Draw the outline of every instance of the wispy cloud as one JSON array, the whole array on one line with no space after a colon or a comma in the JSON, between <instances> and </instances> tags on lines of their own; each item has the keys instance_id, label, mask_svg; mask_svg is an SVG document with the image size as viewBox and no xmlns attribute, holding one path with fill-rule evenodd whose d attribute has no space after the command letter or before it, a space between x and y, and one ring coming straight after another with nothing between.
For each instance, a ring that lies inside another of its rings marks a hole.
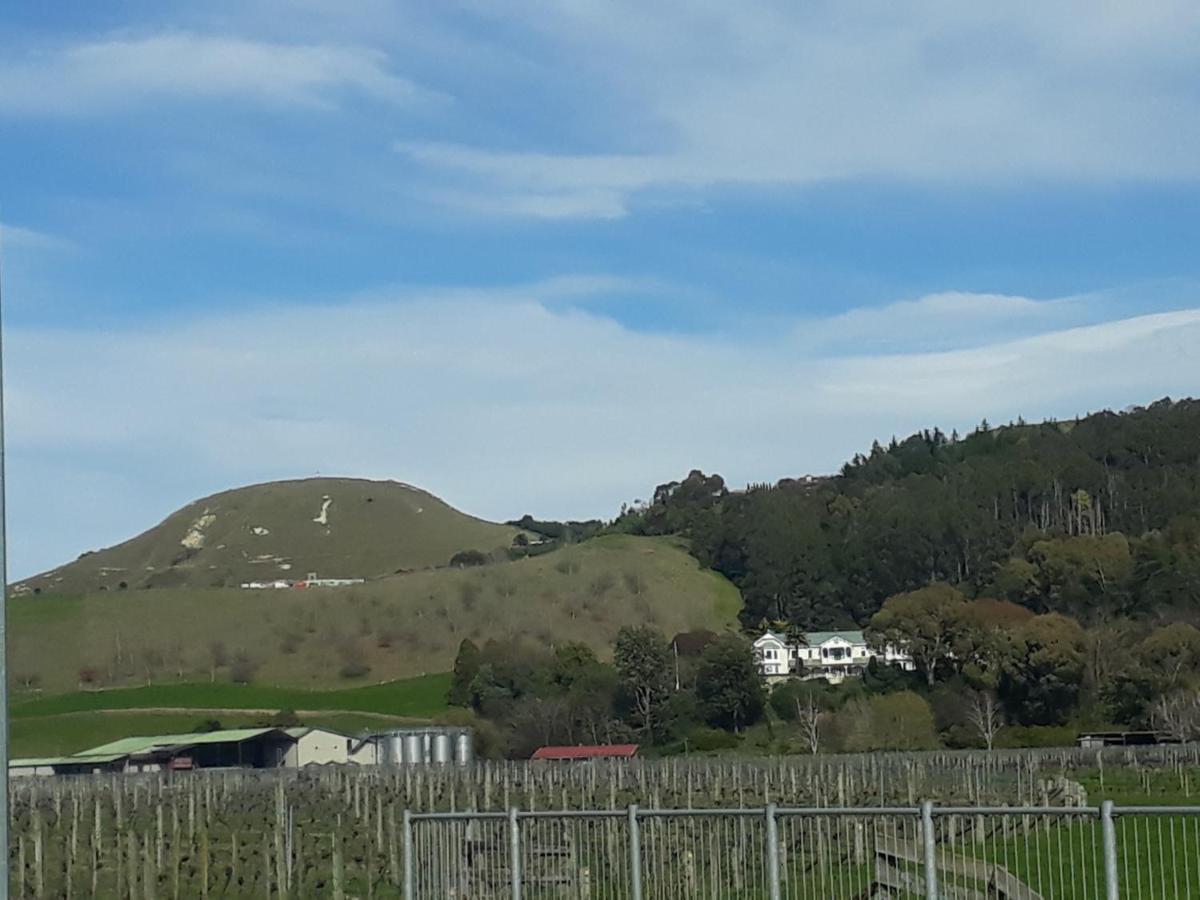
<instances>
[{"instance_id":1,"label":"wispy cloud","mask_svg":"<svg viewBox=\"0 0 1200 900\"><path fill-rule=\"evenodd\" d=\"M41 231L0 221L0 250L11 249L22 251L72 251L78 249L76 244L71 240Z\"/></svg>"},{"instance_id":2,"label":"wispy cloud","mask_svg":"<svg viewBox=\"0 0 1200 900\"><path fill-rule=\"evenodd\" d=\"M272 105L324 109L335 105L340 94L353 93L391 104L412 101L423 93L415 84L391 71L387 56L381 51L359 46L273 43L233 37L176 32L134 37L118 37L73 44L50 51L32 52L0 63L0 113L30 115L97 114L158 98L241 99Z\"/></svg>"},{"instance_id":3,"label":"wispy cloud","mask_svg":"<svg viewBox=\"0 0 1200 900\"><path fill-rule=\"evenodd\" d=\"M386 293L323 308L274 309L98 335L67 330L13 331L9 359L14 573L22 576L87 548L121 539L189 498L239 483L319 472L397 478L422 485L477 514L501 518L530 511L553 516L605 515L662 480L697 466L717 470L736 483L831 469L876 438L928 426L968 428L980 419L1057 416L1189 392L1200 379L1200 309L1064 328L1032 301L949 295L853 316L859 335L889 329L914 336L881 354L847 348L819 355L787 329L738 339L638 333L576 307L557 309L557 297L604 291L603 278L586 277L513 288ZM962 337L994 306L1041 324L1016 340L998 330L983 344ZM933 309L956 340L939 352L928 351L905 319L923 322Z\"/></svg>"},{"instance_id":4,"label":"wispy cloud","mask_svg":"<svg viewBox=\"0 0 1200 900\"><path fill-rule=\"evenodd\" d=\"M1200 76L1200 7L1167 0L1104 7L1072 2L1054 6L956 4L932 0L882 10L871 2L807 5L700 3L639 4L607 0L556 6L506 4L505 15L522 14L540 40L547 67L561 67L579 86L578 102L609 111L611 128L592 127L587 152L548 152L534 143L521 152L461 144L402 142L397 151L447 182L444 197L474 211L544 218L611 218L624 214L639 196L655 189L729 184L796 185L855 178L949 182L1197 178L1200 162L1191 150L1200 140L1200 95L1186 87Z\"/></svg>"}]
</instances>

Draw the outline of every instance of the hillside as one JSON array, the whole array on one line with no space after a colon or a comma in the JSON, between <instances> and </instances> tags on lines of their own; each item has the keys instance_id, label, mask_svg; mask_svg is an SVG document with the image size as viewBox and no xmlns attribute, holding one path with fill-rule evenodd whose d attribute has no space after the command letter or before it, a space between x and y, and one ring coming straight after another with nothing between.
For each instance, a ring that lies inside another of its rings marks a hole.
<instances>
[{"instance_id":1,"label":"hillside","mask_svg":"<svg viewBox=\"0 0 1200 900\"><path fill-rule=\"evenodd\" d=\"M114 547L82 555L78 560L16 584L13 595L155 588L196 588L231 587L247 581L298 580L315 571L322 577L373 577L443 565L458 551L472 549L487 553L509 547L520 529L472 518L426 492L402 483L335 478L315 478L253 485L215 494L182 508L151 529Z\"/></svg>"},{"instance_id":2,"label":"hillside","mask_svg":"<svg viewBox=\"0 0 1200 900\"><path fill-rule=\"evenodd\" d=\"M604 653L620 625L652 623L668 634L695 628L722 629L735 626L741 598L726 579L701 568L676 539L611 535L539 556L464 569L442 568L386 577L353 587L274 591L221 588L156 588L61 595L16 596L10 603L10 676L17 691L61 692L73 688L249 678L255 683L311 688L344 687L450 670L460 640L527 636L547 644L569 640L584 641Z\"/></svg>"},{"instance_id":3,"label":"hillside","mask_svg":"<svg viewBox=\"0 0 1200 900\"><path fill-rule=\"evenodd\" d=\"M650 505L627 512L617 526L632 533L686 535L701 563L723 573L741 588L745 602L743 621L753 627L765 619L816 628L864 625L888 597L938 580L956 584L969 595L1009 599L1037 612L1061 612L1089 623L1114 616L1191 620L1200 584L1200 400L1162 401L1123 413L1101 412L1074 421L980 427L967 436L927 430L856 456L837 477L811 482L790 480L737 493L727 491L721 477L694 472L685 480L659 486Z\"/></svg>"}]
</instances>

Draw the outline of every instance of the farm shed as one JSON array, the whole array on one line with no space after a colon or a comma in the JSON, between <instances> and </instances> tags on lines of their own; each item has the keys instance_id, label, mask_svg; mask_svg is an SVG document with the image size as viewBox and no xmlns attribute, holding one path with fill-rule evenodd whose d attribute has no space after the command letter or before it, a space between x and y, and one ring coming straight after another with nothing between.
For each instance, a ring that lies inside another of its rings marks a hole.
<instances>
[{"instance_id":1,"label":"farm shed","mask_svg":"<svg viewBox=\"0 0 1200 900\"><path fill-rule=\"evenodd\" d=\"M285 732L292 741L279 765L289 768L299 768L310 765L341 764L371 765L377 762L377 745L374 739L367 737L351 737L326 729L310 727L285 728Z\"/></svg>"},{"instance_id":2,"label":"farm shed","mask_svg":"<svg viewBox=\"0 0 1200 900\"><path fill-rule=\"evenodd\" d=\"M9 777L21 777L72 774L99 774L109 772L119 772L124 770L126 758L125 754L90 754L62 757L28 758L16 758L9 761Z\"/></svg>"},{"instance_id":3,"label":"farm shed","mask_svg":"<svg viewBox=\"0 0 1200 900\"><path fill-rule=\"evenodd\" d=\"M224 730L203 733L131 737L118 740L77 754L71 758L85 760L105 755L118 755L126 759L125 771L146 772L173 769L241 767L270 768L280 766L293 740L284 730L273 728L251 728Z\"/></svg>"},{"instance_id":4,"label":"farm shed","mask_svg":"<svg viewBox=\"0 0 1200 900\"><path fill-rule=\"evenodd\" d=\"M640 746L635 744L613 745L545 746L537 749L531 757L532 760L545 761L583 761L595 759L633 759L636 755Z\"/></svg>"},{"instance_id":5,"label":"farm shed","mask_svg":"<svg viewBox=\"0 0 1200 900\"><path fill-rule=\"evenodd\" d=\"M1152 731L1097 731L1081 733L1077 739L1077 746L1084 748L1093 748L1109 746L1141 746L1172 742L1168 736L1160 732Z\"/></svg>"}]
</instances>

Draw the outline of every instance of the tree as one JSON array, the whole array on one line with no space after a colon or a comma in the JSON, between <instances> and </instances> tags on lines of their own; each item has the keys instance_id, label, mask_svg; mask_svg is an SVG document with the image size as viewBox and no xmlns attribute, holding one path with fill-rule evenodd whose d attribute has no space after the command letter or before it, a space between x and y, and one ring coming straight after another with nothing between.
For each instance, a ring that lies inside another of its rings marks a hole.
<instances>
[{"instance_id":1,"label":"tree","mask_svg":"<svg viewBox=\"0 0 1200 900\"><path fill-rule=\"evenodd\" d=\"M1084 631L1075 620L1058 614L1048 614L1033 618L1016 630L1000 681L999 692L1009 711L1018 722L1030 725L1047 725L1060 724L1067 720L1078 701L1086 668L1086 645Z\"/></svg>"},{"instance_id":2,"label":"tree","mask_svg":"<svg viewBox=\"0 0 1200 900\"><path fill-rule=\"evenodd\" d=\"M234 657L230 665L230 677L233 682L239 684L248 684L252 681L260 664L243 651L239 651Z\"/></svg>"},{"instance_id":3,"label":"tree","mask_svg":"<svg viewBox=\"0 0 1200 900\"><path fill-rule=\"evenodd\" d=\"M228 664L228 652L224 643L218 640L210 643L209 648L209 652L211 664L210 673L210 681L215 682L216 670Z\"/></svg>"},{"instance_id":4,"label":"tree","mask_svg":"<svg viewBox=\"0 0 1200 900\"><path fill-rule=\"evenodd\" d=\"M923 697L909 691L871 697L851 704L838 716L846 725L845 750L852 752L866 752L882 750L911 750L934 749L939 745L932 710Z\"/></svg>"},{"instance_id":5,"label":"tree","mask_svg":"<svg viewBox=\"0 0 1200 900\"><path fill-rule=\"evenodd\" d=\"M660 713L669 696L671 680L671 652L663 633L649 626L623 626L614 640L614 663L621 680L622 689L632 698L635 724L648 741L652 739L659 722Z\"/></svg>"},{"instance_id":6,"label":"tree","mask_svg":"<svg viewBox=\"0 0 1200 900\"><path fill-rule=\"evenodd\" d=\"M452 556L449 561L449 567L464 568L484 565L488 563L489 559L487 555L481 551L473 549L469 549L459 551Z\"/></svg>"},{"instance_id":7,"label":"tree","mask_svg":"<svg viewBox=\"0 0 1200 900\"><path fill-rule=\"evenodd\" d=\"M1193 680L1200 665L1200 630L1186 623L1174 623L1151 632L1137 647L1135 652L1139 662L1160 679L1162 692L1171 692L1180 687L1185 680Z\"/></svg>"},{"instance_id":8,"label":"tree","mask_svg":"<svg viewBox=\"0 0 1200 900\"><path fill-rule=\"evenodd\" d=\"M820 745L821 718L823 713L816 703L815 696L810 692L807 697L807 702L803 704L800 697L796 697L796 720L800 728L801 733L813 755L818 753Z\"/></svg>"},{"instance_id":9,"label":"tree","mask_svg":"<svg viewBox=\"0 0 1200 900\"><path fill-rule=\"evenodd\" d=\"M469 639L464 639L459 646L454 665L451 686L448 692L447 701L448 705L465 707L470 705L471 699L470 691L472 682L478 673L480 664L480 652L478 646Z\"/></svg>"},{"instance_id":10,"label":"tree","mask_svg":"<svg viewBox=\"0 0 1200 900\"><path fill-rule=\"evenodd\" d=\"M868 636L873 646L881 651L887 646L897 646L906 650L924 675L928 686L933 687L938 666L947 660L956 642L960 640L967 623L967 600L961 592L947 584L935 583L924 588L890 597L871 620Z\"/></svg>"},{"instance_id":11,"label":"tree","mask_svg":"<svg viewBox=\"0 0 1200 900\"><path fill-rule=\"evenodd\" d=\"M967 722L972 727L989 752L993 749L995 737L1004 724L1003 711L993 694L989 692L975 692L972 697L966 713Z\"/></svg>"},{"instance_id":12,"label":"tree","mask_svg":"<svg viewBox=\"0 0 1200 900\"><path fill-rule=\"evenodd\" d=\"M746 725L755 723L762 714L766 697L757 661L750 643L736 635L725 635L708 645L702 655L696 683L696 694L706 719L710 724L738 732Z\"/></svg>"},{"instance_id":13,"label":"tree","mask_svg":"<svg viewBox=\"0 0 1200 900\"><path fill-rule=\"evenodd\" d=\"M1193 691L1184 691L1160 698L1153 706L1151 721L1155 728L1165 733L1173 739L1182 742L1194 741L1200 738L1200 695Z\"/></svg>"}]
</instances>

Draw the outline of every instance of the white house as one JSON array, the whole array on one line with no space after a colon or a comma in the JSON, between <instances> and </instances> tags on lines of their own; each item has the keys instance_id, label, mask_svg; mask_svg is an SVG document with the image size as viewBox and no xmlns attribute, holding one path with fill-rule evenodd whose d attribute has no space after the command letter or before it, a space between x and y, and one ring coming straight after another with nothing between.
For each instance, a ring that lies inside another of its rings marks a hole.
<instances>
[{"instance_id":1,"label":"white house","mask_svg":"<svg viewBox=\"0 0 1200 900\"><path fill-rule=\"evenodd\" d=\"M909 671L915 669L911 657L900 648L888 646L881 655L868 645L862 631L830 631L806 633L802 642L790 642L786 636L769 631L755 641L754 646L763 675L770 681L791 677L826 679L832 683L840 683L847 677L860 676L871 659L879 658L881 662L896 664Z\"/></svg>"}]
</instances>

